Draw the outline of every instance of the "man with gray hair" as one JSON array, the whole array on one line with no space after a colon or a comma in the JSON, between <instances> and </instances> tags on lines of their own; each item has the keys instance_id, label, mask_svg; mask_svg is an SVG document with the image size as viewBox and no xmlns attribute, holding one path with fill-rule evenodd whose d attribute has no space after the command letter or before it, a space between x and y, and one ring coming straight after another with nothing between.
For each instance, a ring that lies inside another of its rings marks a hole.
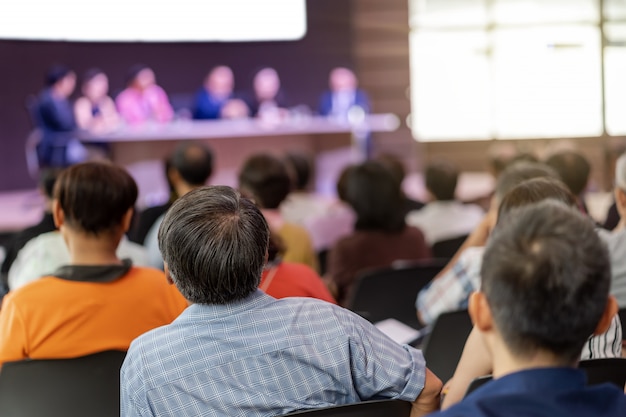
<instances>
[{"instance_id":1,"label":"man with gray hair","mask_svg":"<svg viewBox=\"0 0 626 417\"><path fill-rule=\"evenodd\" d=\"M612 276L611 283L611 294L616 297L618 304L620 308L626 308L626 153L620 156L616 162L615 171L615 181L614 196L618 213L620 217L620 221L612 233L603 229L599 230L599 234L608 247L610 255Z\"/></svg>"},{"instance_id":2,"label":"man with gray hair","mask_svg":"<svg viewBox=\"0 0 626 417\"><path fill-rule=\"evenodd\" d=\"M263 214L255 205L230 187L215 186L196 189L177 200L166 215L159 229L158 239L167 277L191 304L173 323L142 335L132 343L121 371L121 413L123 417L152 416L276 416L299 410L351 403L369 399L394 398L413 402L413 416L425 415L437 409L441 382L427 369L421 351L395 343L362 318L346 310L326 302L303 298L274 299L257 289L267 256L269 229Z\"/></svg>"}]
</instances>

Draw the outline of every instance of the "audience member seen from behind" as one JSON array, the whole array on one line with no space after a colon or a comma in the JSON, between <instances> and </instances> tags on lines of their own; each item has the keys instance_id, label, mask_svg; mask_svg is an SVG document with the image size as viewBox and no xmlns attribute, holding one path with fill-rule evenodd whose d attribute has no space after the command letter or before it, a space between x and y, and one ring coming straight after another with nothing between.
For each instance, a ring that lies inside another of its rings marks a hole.
<instances>
[{"instance_id":1,"label":"audience member seen from behind","mask_svg":"<svg viewBox=\"0 0 626 417\"><path fill-rule=\"evenodd\" d=\"M199 142L183 142L177 146L170 158L168 173L168 178L173 187L175 195L180 197L197 188L206 185L213 171L213 153L209 147ZM148 259L149 265L155 268L163 269L163 261L158 246L158 231L161 223L165 215L165 210L162 215L155 221L146 236L144 244L148 252Z\"/></svg>"},{"instance_id":2,"label":"audience member seen from behind","mask_svg":"<svg viewBox=\"0 0 626 417\"><path fill-rule=\"evenodd\" d=\"M346 200L356 213L355 231L350 235L339 240L329 253L327 274L336 287L338 302L344 306L349 299L352 288L359 272L369 268L389 266L396 260L417 260L430 258L431 253L420 230L405 224L402 202L403 195L397 180L390 171L378 162L370 161L355 167L348 173L343 186Z\"/></svg>"},{"instance_id":3,"label":"audience member seen from behind","mask_svg":"<svg viewBox=\"0 0 626 417\"><path fill-rule=\"evenodd\" d=\"M254 200L261 210L272 230L281 238L286 248L283 258L284 261L305 264L317 271L319 270L318 260L309 235L305 228L296 224L286 221L280 213L279 207L291 190L291 180L284 163L280 159L268 154L258 154L250 157L244 164L239 174L239 187L243 195Z\"/></svg>"},{"instance_id":4,"label":"audience member seen from behind","mask_svg":"<svg viewBox=\"0 0 626 417\"><path fill-rule=\"evenodd\" d=\"M142 335L132 343L121 371L121 416L219 415L274 416L300 410L357 402L370 399L391 398L413 401L414 416L424 415L438 408L441 382L426 368L421 351L394 342L362 318L333 304L314 299L292 298L276 299L265 294L258 288L268 249L269 227L260 209L228 186L198 188L177 200L166 215L159 232L159 244L165 263L166 276L173 282L192 305L173 323Z\"/></svg>"},{"instance_id":5,"label":"audience member seen from behind","mask_svg":"<svg viewBox=\"0 0 626 417\"><path fill-rule=\"evenodd\" d=\"M31 282L53 273L59 268L69 263L71 259L71 254L67 247L62 234L58 231L50 231L39 235L27 242L17 256L8 272L8 284L11 291L15 290ZM149 266L147 252L144 247L131 241L124 234L117 247L116 253L119 259L129 259L135 266Z\"/></svg>"},{"instance_id":6,"label":"audience member seen from behind","mask_svg":"<svg viewBox=\"0 0 626 417\"><path fill-rule=\"evenodd\" d=\"M103 163L84 163L68 168L59 175L54 190L53 214L55 222L68 246L71 256L70 263L51 274L10 293L5 297L0 316L0 363L30 358L35 359L72 358L110 349L126 350L133 339L149 330L169 323L186 308L186 302L175 287L169 285L161 272L151 269L135 267L127 260L121 260L116 255L117 246L129 225L137 195L137 187L131 176L121 168Z\"/></svg>"},{"instance_id":7,"label":"audience member seen from behind","mask_svg":"<svg viewBox=\"0 0 626 417\"><path fill-rule=\"evenodd\" d=\"M314 249L318 252L329 249L338 239L351 233L355 217L351 208L341 201L316 194L309 186L313 175L313 164L309 155L293 152L289 152L283 159L292 180L291 190L285 199L280 204L280 213L286 221L300 225L306 228L311 238Z\"/></svg>"},{"instance_id":8,"label":"audience member seen from behind","mask_svg":"<svg viewBox=\"0 0 626 417\"><path fill-rule=\"evenodd\" d=\"M4 294L9 291L8 280L8 274L11 267L21 249L32 239L44 233L50 232L56 229L53 218L52 211L53 190L55 182L59 172L59 169L50 168L40 171L39 183L38 188L44 199L44 210L43 215L39 223L23 230L15 234L11 238L5 245L5 257L0 272L2 279L2 288L0 288L0 294Z\"/></svg>"},{"instance_id":9,"label":"audience member seen from behind","mask_svg":"<svg viewBox=\"0 0 626 417\"><path fill-rule=\"evenodd\" d=\"M516 210L502 218L485 252L481 275L481 291L472 295L469 311L483 344L492 355L494 380L479 388L455 406L434 416L534 416L538 417L579 416L617 417L626 415L626 397L623 391L611 384L587 386L585 372L576 368L583 347L591 334L603 335L617 310L615 299L609 295L610 277L610 264L607 250L598 237L591 222L579 213L557 202L543 202Z\"/></svg>"},{"instance_id":10,"label":"audience member seen from behind","mask_svg":"<svg viewBox=\"0 0 626 417\"><path fill-rule=\"evenodd\" d=\"M301 264L283 261L282 258L286 249L280 237L275 233L271 232L268 249L268 260L264 268L259 288L267 294L276 298L295 297L309 297L319 299L336 304L336 302L319 275L308 266Z\"/></svg>"},{"instance_id":11,"label":"audience member seen from behind","mask_svg":"<svg viewBox=\"0 0 626 417\"><path fill-rule=\"evenodd\" d=\"M552 169L544 164L521 161L509 166L498 178L494 194L492 198L489 211L478 225L470 234L450 261L434 279L424 289L419 292L416 303L419 319L426 325L432 325L438 316L443 313L467 308L467 304L470 294L479 288L480 282L480 267L484 250L490 233L496 221L498 208L501 200L507 192L524 181L532 178L545 177L558 178L558 174Z\"/></svg>"},{"instance_id":12,"label":"audience member seen from behind","mask_svg":"<svg viewBox=\"0 0 626 417\"><path fill-rule=\"evenodd\" d=\"M31 109L35 124L42 130L41 140L37 147L39 163L40 167L65 167L86 160L87 152L80 142L76 138L75 133L77 126L72 106L69 99L75 89L76 81L76 75L72 70L64 66L59 65L49 68L45 78L45 88L39 95L35 106Z\"/></svg>"},{"instance_id":13,"label":"audience member seen from behind","mask_svg":"<svg viewBox=\"0 0 626 417\"><path fill-rule=\"evenodd\" d=\"M406 176L406 169L404 164L398 156L390 153L381 153L374 159L379 162L392 172L396 179L401 185L401 190ZM419 210L425 206L421 201L415 200L407 196L403 191L404 198L403 199L403 205L405 214L415 210Z\"/></svg>"},{"instance_id":14,"label":"audience member seen from behind","mask_svg":"<svg viewBox=\"0 0 626 417\"><path fill-rule=\"evenodd\" d=\"M427 243L431 246L438 242L469 235L481 221L486 213L478 206L471 204L464 204L456 199L456 191L459 173L456 167L447 161L440 161L427 166L424 174L426 187L429 197L429 202L423 209L409 213L406 219L407 224L417 227L423 232Z\"/></svg>"},{"instance_id":15,"label":"audience member seen from behind","mask_svg":"<svg viewBox=\"0 0 626 417\"><path fill-rule=\"evenodd\" d=\"M171 121L174 115L173 110L166 93L161 87L156 84L156 79L153 71L150 67L139 64L130 68L127 75L127 88L120 93L116 98L116 104L120 115L127 124L134 125L150 122L165 123Z\"/></svg>"},{"instance_id":16,"label":"audience member seen from behind","mask_svg":"<svg viewBox=\"0 0 626 417\"><path fill-rule=\"evenodd\" d=\"M95 134L99 134L111 132L119 126L120 120L114 101L108 94L109 90L109 83L107 75L100 69L94 68L87 71L83 77L81 89L83 96L76 100L74 107L75 116L79 128Z\"/></svg>"},{"instance_id":17,"label":"audience member seen from behind","mask_svg":"<svg viewBox=\"0 0 626 417\"><path fill-rule=\"evenodd\" d=\"M249 111L247 105L240 99L234 97L234 76L232 70L227 66L217 66L211 70L205 78L203 85L196 94L193 112L193 118L201 120L208 119L235 118L247 117Z\"/></svg>"},{"instance_id":18,"label":"audience member seen from behind","mask_svg":"<svg viewBox=\"0 0 626 417\"><path fill-rule=\"evenodd\" d=\"M614 196L617 210L619 214L620 220L615 229L611 232L601 229L597 231L608 247L611 260L611 271L612 275L611 288L611 294L616 297L618 304L620 308L626 308L626 154L622 154L618 159L615 166L615 179Z\"/></svg>"},{"instance_id":19,"label":"audience member seen from behind","mask_svg":"<svg viewBox=\"0 0 626 417\"><path fill-rule=\"evenodd\" d=\"M178 198L172 179L176 170L172 170L171 159L171 155L165 158L163 165L163 171L169 190L169 195L167 200L163 204L150 207L147 208L138 214L134 220L129 236L132 241L144 245L147 234L148 234L155 222L157 222L169 208L173 202Z\"/></svg>"},{"instance_id":20,"label":"audience member seen from behind","mask_svg":"<svg viewBox=\"0 0 626 417\"><path fill-rule=\"evenodd\" d=\"M546 200L555 201L575 209L577 201L575 197L561 181L551 178L535 178L523 182L504 195L499 205L497 230L501 224L500 219L506 219L510 212L518 208L541 202ZM449 384L449 389L443 404L445 408L459 401L465 393L470 382L477 377L489 374L493 371L492 357L485 348L476 327L469 336L454 376ZM590 359L610 357L621 357L621 327L618 317L614 316L609 328L602 334L589 337L580 355L581 359Z\"/></svg>"},{"instance_id":21,"label":"audience member seen from behind","mask_svg":"<svg viewBox=\"0 0 626 417\"><path fill-rule=\"evenodd\" d=\"M559 175L562 180L570 190L576 197L578 201L578 206L582 213L589 214L584 199L585 192L589 179L591 166L587 159L581 154L575 151L562 151L551 156L546 160L546 164L554 169Z\"/></svg>"}]
</instances>

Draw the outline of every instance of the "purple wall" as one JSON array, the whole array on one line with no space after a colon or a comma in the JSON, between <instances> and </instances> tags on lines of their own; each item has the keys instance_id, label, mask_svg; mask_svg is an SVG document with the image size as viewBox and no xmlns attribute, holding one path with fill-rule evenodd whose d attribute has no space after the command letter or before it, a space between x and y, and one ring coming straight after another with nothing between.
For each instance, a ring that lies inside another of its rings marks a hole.
<instances>
[{"instance_id":1,"label":"purple wall","mask_svg":"<svg viewBox=\"0 0 626 417\"><path fill-rule=\"evenodd\" d=\"M109 75L112 94L123 89L124 74L132 64L141 63L151 66L155 71L159 83L169 94L192 93L198 88L209 69L218 64L230 65L235 73L237 91L249 91L254 72L262 66L271 66L277 69L290 104L304 103L315 109L319 95L326 86L329 68L339 65L352 66L351 47L350 8L348 0L309 0L307 4L308 20L308 34L300 41L247 43L118 43L97 43L0 41L0 142L0 191L32 187L34 182L27 173L24 151L24 141L30 129L30 123L24 108L24 101L27 95L36 93L41 89L44 71L53 63L63 63L75 69L79 76L89 67L99 67Z\"/></svg>"}]
</instances>

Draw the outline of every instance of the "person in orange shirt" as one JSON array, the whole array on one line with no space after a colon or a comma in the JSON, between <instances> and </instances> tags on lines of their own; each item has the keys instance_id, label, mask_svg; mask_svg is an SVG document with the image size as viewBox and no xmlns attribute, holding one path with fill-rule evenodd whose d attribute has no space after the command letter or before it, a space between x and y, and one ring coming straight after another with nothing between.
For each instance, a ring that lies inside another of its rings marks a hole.
<instances>
[{"instance_id":1,"label":"person in orange shirt","mask_svg":"<svg viewBox=\"0 0 626 417\"><path fill-rule=\"evenodd\" d=\"M130 261L116 258L116 247L129 227L138 191L135 182L125 170L110 164L91 162L72 166L61 173L54 187L53 215L55 223L62 234L71 256L70 264L62 267L49 276L44 277L8 294L5 298L0 313L0 363L25 359L52 359L77 357L105 350L127 350L132 340L151 329L171 323L187 306L186 301L174 286L169 285L163 273L155 269L133 267Z\"/></svg>"},{"instance_id":2,"label":"person in orange shirt","mask_svg":"<svg viewBox=\"0 0 626 417\"><path fill-rule=\"evenodd\" d=\"M275 298L296 297L306 297L315 298L336 304L335 300L319 275L310 267L306 265L290 262L284 262L282 259L286 248L281 238L275 232L271 232L268 249L268 261L264 268L259 288L267 294Z\"/></svg>"}]
</instances>

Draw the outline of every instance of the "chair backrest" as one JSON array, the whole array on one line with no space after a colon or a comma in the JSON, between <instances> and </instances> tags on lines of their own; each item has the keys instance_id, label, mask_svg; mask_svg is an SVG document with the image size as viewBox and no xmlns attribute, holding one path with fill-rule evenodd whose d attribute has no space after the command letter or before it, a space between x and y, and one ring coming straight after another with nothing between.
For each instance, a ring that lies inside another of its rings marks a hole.
<instances>
[{"instance_id":1,"label":"chair backrest","mask_svg":"<svg viewBox=\"0 0 626 417\"><path fill-rule=\"evenodd\" d=\"M302 415L314 417L408 417L411 412L411 403L405 401L395 400L375 400L351 404L315 409L299 411L292 413L286 415L293 416Z\"/></svg>"},{"instance_id":2,"label":"chair backrest","mask_svg":"<svg viewBox=\"0 0 626 417\"><path fill-rule=\"evenodd\" d=\"M435 322L430 333L426 337L423 346L423 352L428 368L444 382L449 380L453 375L463 350L466 340L472 329L472 324L467 310L461 310L459 311L445 313L439 316Z\"/></svg>"},{"instance_id":3,"label":"chair backrest","mask_svg":"<svg viewBox=\"0 0 626 417\"><path fill-rule=\"evenodd\" d=\"M85 417L119 417L120 403L119 399L120 391L119 372L126 353L122 351L106 351L82 357L69 359L27 360L16 362L8 362L4 364L0 373L0 416L13 417Z\"/></svg>"},{"instance_id":4,"label":"chair backrest","mask_svg":"<svg viewBox=\"0 0 626 417\"><path fill-rule=\"evenodd\" d=\"M351 297L348 301L346 307L373 323L390 318L393 318L407 325L417 329L422 327L417 319L415 303L418 292L432 280L445 264L443 259L423 262L413 262L397 267L390 267L367 271L359 275L353 289Z\"/></svg>"},{"instance_id":5,"label":"chair backrest","mask_svg":"<svg viewBox=\"0 0 626 417\"><path fill-rule=\"evenodd\" d=\"M603 358L599 359L593 359L580 361L579 367L585 371L587 375L587 381L589 385L594 385L609 382L614 384L623 389L626 384L626 358Z\"/></svg>"},{"instance_id":6,"label":"chair backrest","mask_svg":"<svg viewBox=\"0 0 626 417\"><path fill-rule=\"evenodd\" d=\"M461 246L465 241L469 235L463 235L457 237L436 242L432 246L432 253L434 257L439 258L449 259L453 257Z\"/></svg>"}]
</instances>

